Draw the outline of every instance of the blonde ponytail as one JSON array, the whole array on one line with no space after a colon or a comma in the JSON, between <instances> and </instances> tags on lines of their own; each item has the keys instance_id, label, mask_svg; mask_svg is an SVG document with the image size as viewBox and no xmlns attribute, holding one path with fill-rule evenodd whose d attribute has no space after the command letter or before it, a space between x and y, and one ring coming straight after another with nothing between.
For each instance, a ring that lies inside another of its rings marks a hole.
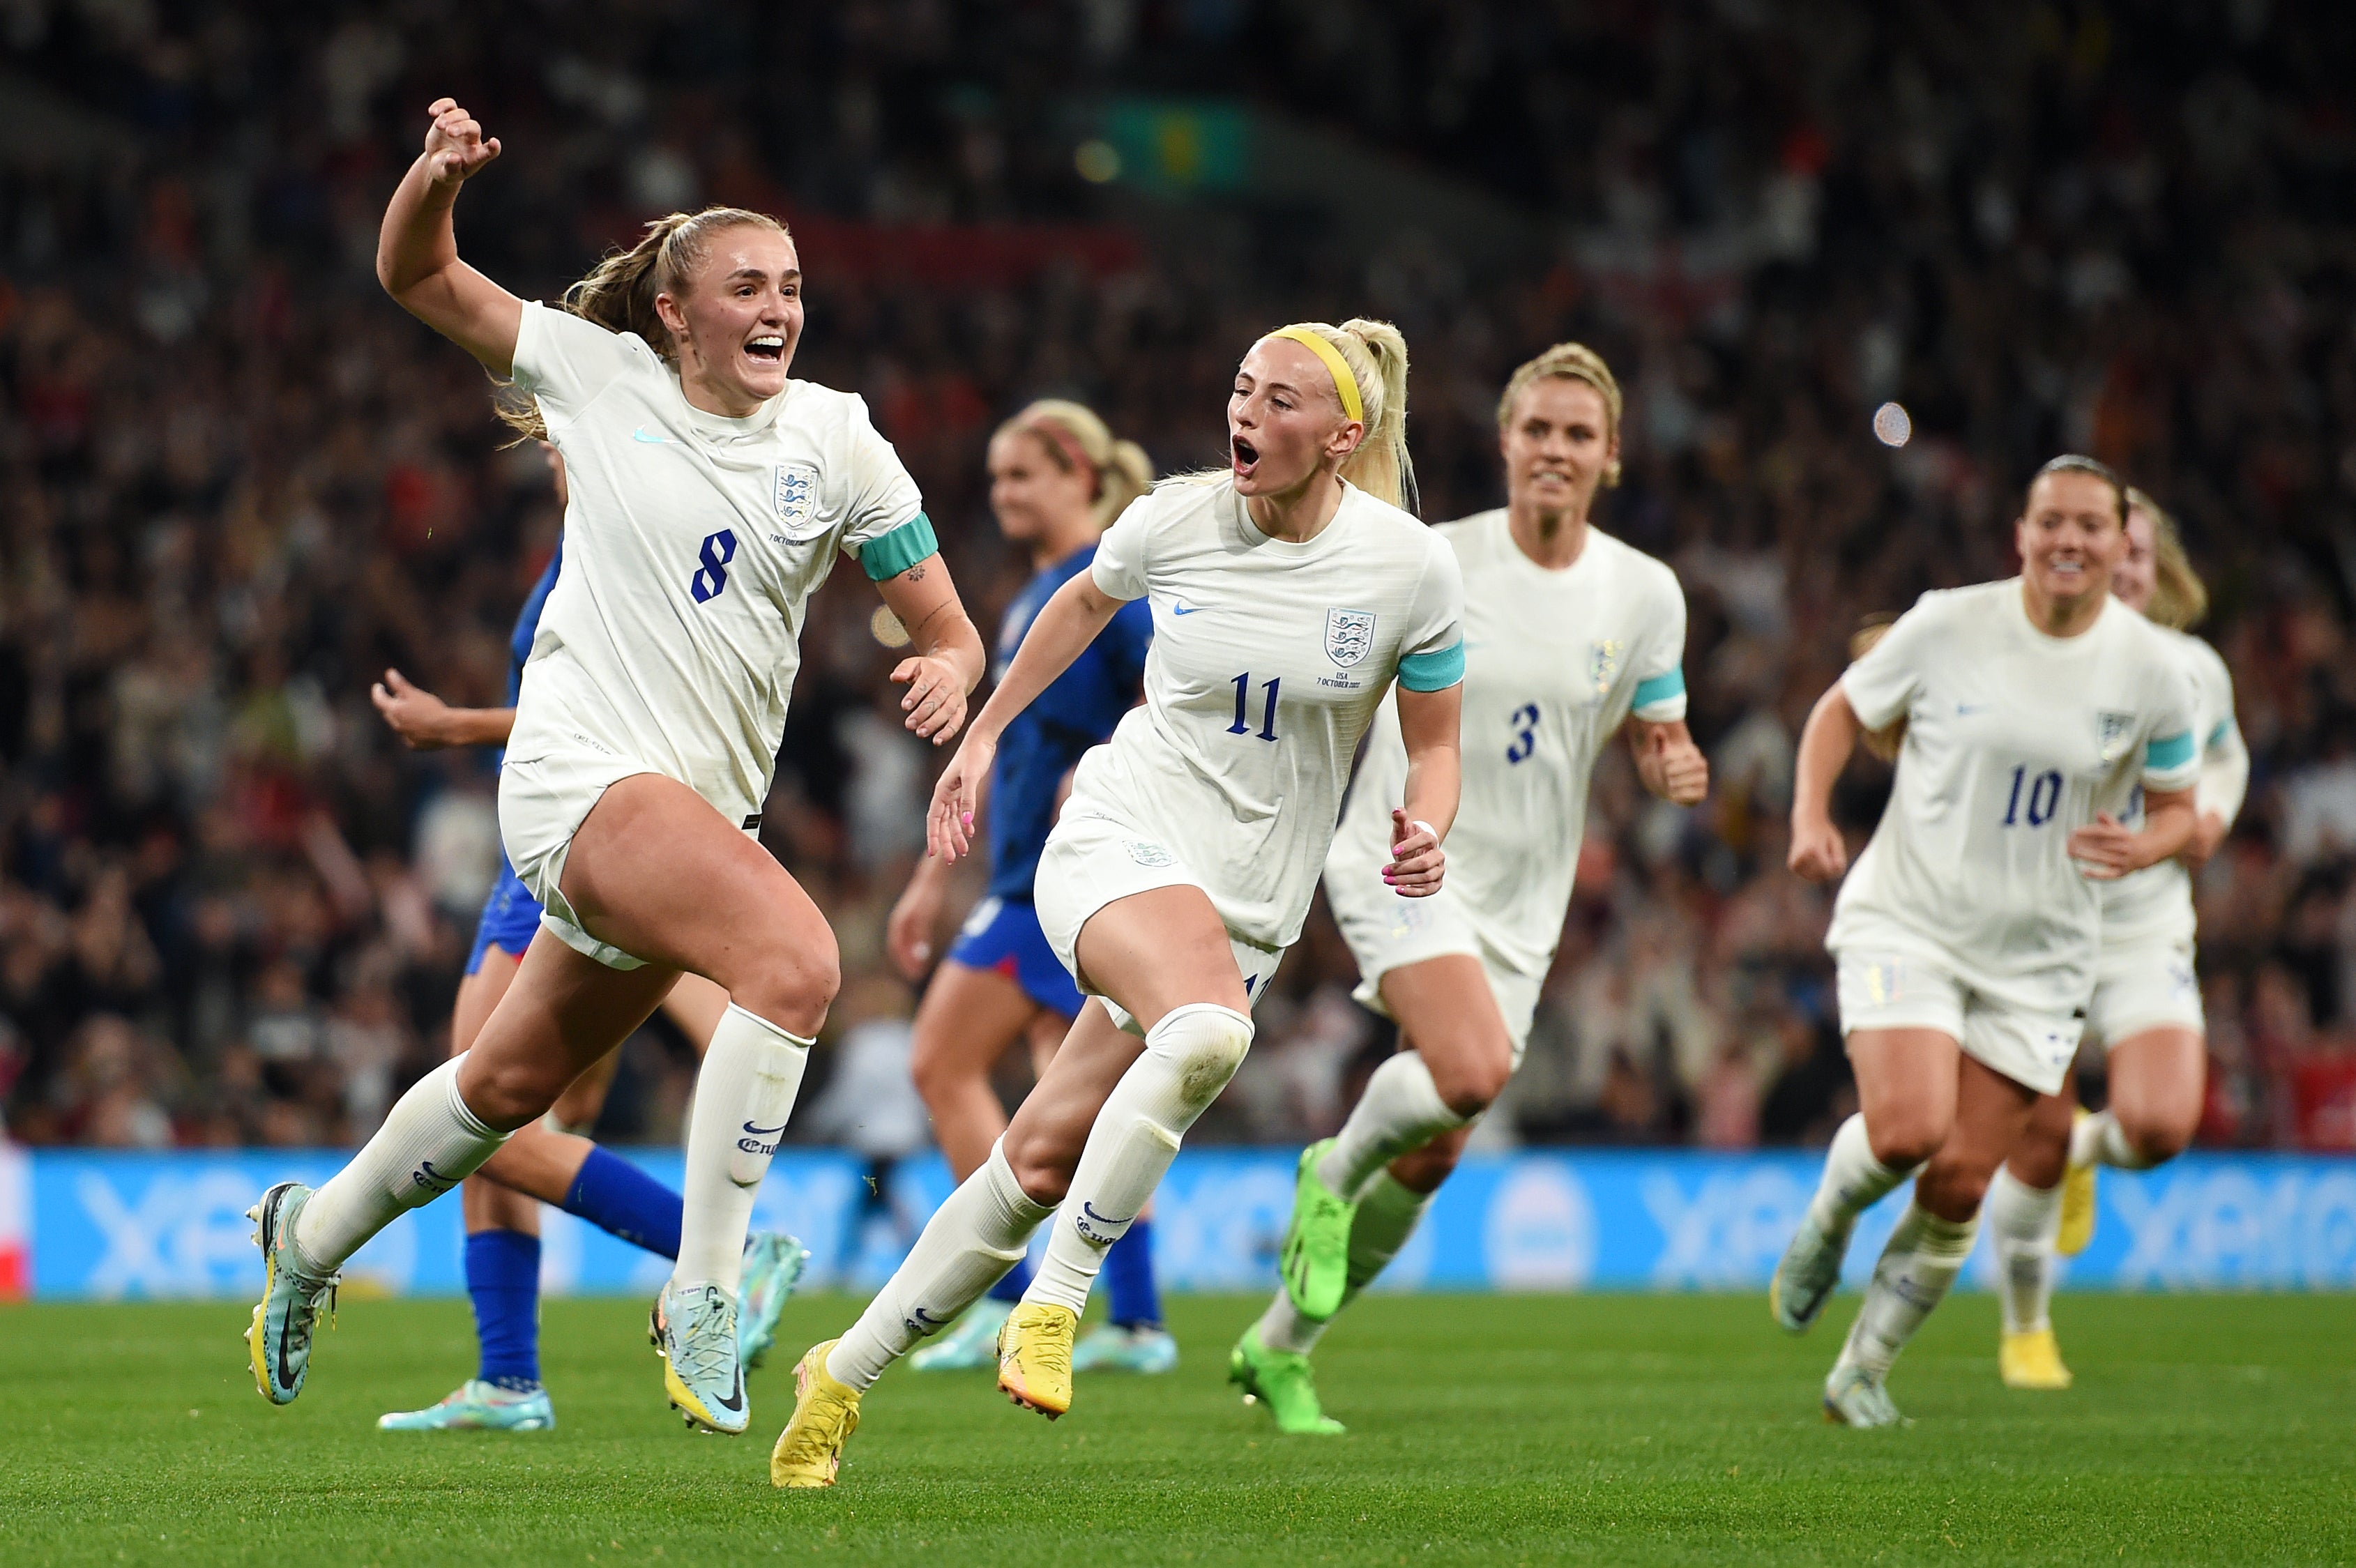
<instances>
[{"instance_id":1,"label":"blonde ponytail","mask_svg":"<svg viewBox=\"0 0 2356 1568\"><path fill-rule=\"evenodd\" d=\"M1026 433L1037 440L1055 466L1066 474L1087 470L1094 477L1095 494L1091 504L1099 528L1108 528L1130 504L1153 488L1154 474L1151 458L1137 443L1116 439L1103 420L1087 406L1068 400L1048 399L1033 402L1001 425L996 434Z\"/></svg>"},{"instance_id":2,"label":"blonde ponytail","mask_svg":"<svg viewBox=\"0 0 2356 1568\"><path fill-rule=\"evenodd\" d=\"M2145 613L2153 623L2179 631L2188 630L2204 619L2209 607L2209 592L2189 560L2176 519L2146 493L2130 486L2125 491L2127 511L2143 511L2153 522L2156 585Z\"/></svg>"},{"instance_id":3,"label":"blonde ponytail","mask_svg":"<svg viewBox=\"0 0 2356 1568\"><path fill-rule=\"evenodd\" d=\"M738 227L762 228L791 237L785 224L768 215L743 208L711 207L691 214L674 212L648 223L638 242L627 250L611 251L586 275L565 290L562 308L616 333L634 333L666 359L675 359L677 348L656 307L657 295L667 292L678 296L706 254L711 240L720 232ZM529 439L546 439L546 426L535 402L511 394L512 384L504 382L495 408L502 421Z\"/></svg>"},{"instance_id":4,"label":"blonde ponytail","mask_svg":"<svg viewBox=\"0 0 2356 1568\"><path fill-rule=\"evenodd\" d=\"M1324 323L1300 323L1278 330L1282 334L1312 333L1332 347L1348 367L1359 396L1365 431L1359 445L1339 470L1342 478L1387 504L1412 511L1416 509L1416 485L1405 433L1408 357L1404 337L1393 324L1354 317L1337 326Z\"/></svg>"}]
</instances>

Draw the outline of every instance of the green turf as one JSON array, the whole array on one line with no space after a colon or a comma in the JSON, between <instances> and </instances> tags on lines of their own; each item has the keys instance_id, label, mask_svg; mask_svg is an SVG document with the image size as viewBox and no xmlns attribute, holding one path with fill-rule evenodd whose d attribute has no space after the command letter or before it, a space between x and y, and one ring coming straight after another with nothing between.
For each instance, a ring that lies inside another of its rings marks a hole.
<instances>
[{"instance_id":1,"label":"green turf","mask_svg":"<svg viewBox=\"0 0 2356 1568\"><path fill-rule=\"evenodd\" d=\"M2356 1412L2356 1297L2064 1297L2062 1328L2079 1386L2068 1394L2012 1394L1995 1381L1991 1299L1953 1300L1901 1364L1892 1390L1917 1425L1871 1434L1826 1426L1815 1394L1854 1296L1806 1341L1786 1340L1749 1297L1374 1297L1354 1310L1320 1355L1328 1408L1353 1427L1343 1440L1282 1440L1223 1387L1224 1349L1255 1306L1231 1297L1173 1302L1186 1362L1173 1377L1083 1379L1076 1412L1053 1426L1001 1401L987 1376L894 1374L877 1389L832 1493L777 1494L766 1482L766 1451L789 1405L788 1363L800 1344L846 1324L853 1304L837 1296L792 1304L777 1362L754 1378L754 1432L737 1441L688 1435L662 1405L639 1303L551 1302L544 1334L561 1428L551 1435L379 1435L377 1413L435 1399L471 1366L463 1303L347 1302L298 1405L274 1411L255 1394L242 1359L241 1308L220 1306L0 1307L0 1563L731 1563L786 1559L1090 1568L1126 1563L2239 1562L2356 1559L2350 1416Z\"/></svg>"}]
</instances>

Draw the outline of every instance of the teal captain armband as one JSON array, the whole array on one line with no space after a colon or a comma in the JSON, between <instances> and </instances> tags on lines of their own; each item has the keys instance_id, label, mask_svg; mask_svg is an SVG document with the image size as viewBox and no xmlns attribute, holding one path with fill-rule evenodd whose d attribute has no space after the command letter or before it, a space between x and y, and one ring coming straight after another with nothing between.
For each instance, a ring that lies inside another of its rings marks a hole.
<instances>
[{"instance_id":1,"label":"teal captain armband","mask_svg":"<svg viewBox=\"0 0 2356 1568\"><path fill-rule=\"evenodd\" d=\"M2194 741L2189 731L2180 731L2172 735L2155 739L2147 743L2145 754L2145 766L2147 771L2168 771L2181 767L2192 760L2195 754Z\"/></svg>"},{"instance_id":2,"label":"teal captain armband","mask_svg":"<svg viewBox=\"0 0 2356 1568\"><path fill-rule=\"evenodd\" d=\"M870 581L880 581L897 575L938 551L937 540L927 516L921 510L906 522L885 534L863 543L857 555L861 564Z\"/></svg>"},{"instance_id":3,"label":"teal captain armband","mask_svg":"<svg viewBox=\"0 0 2356 1568\"><path fill-rule=\"evenodd\" d=\"M1408 690L1425 692L1440 690L1460 683L1463 677L1466 664L1462 638L1447 647L1407 655L1399 660L1397 672L1398 684Z\"/></svg>"},{"instance_id":4,"label":"teal captain armband","mask_svg":"<svg viewBox=\"0 0 2356 1568\"><path fill-rule=\"evenodd\" d=\"M2233 729L2233 720L2230 718L2219 720L2209 735L2205 743L2205 750L2215 750L2223 744Z\"/></svg>"},{"instance_id":5,"label":"teal captain armband","mask_svg":"<svg viewBox=\"0 0 2356 1568\"><path fill-rule=\"evenodd\" d=\"M1631 708L1640 710L1646 707L1683 697L1687 690L1683 669L1679 667L1640 682L1634 691Z\"/></svg>"}]
</instances>

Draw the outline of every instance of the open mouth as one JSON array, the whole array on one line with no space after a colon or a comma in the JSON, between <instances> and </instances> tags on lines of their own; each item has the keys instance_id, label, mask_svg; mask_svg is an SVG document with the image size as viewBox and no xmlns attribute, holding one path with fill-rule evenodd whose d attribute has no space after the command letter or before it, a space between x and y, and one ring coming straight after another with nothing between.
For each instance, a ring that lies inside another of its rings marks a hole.
<instances>
[{"instance_id":1,"label":"open mouth","mask_svg":"<svg viewBox=\"0 0 2356 1568\"><path fill-rule=\"evenodd\" d=\"M780 335L765 335L747 341L744 347L744 353L755 360L769 364L781 364L785 347L785 339Z\"/></svg>"},{"instance_id":2,"label":"open mouth","mask_svg":"<svg viewBox=\"0 0 2356 1568\"><path fill-rule=\"evenodd\" d=\"M1231 453L1233 472L1239 477L1248 476L1256 465L1259 454L1254 445L1244 437L1237 436L1231 439Z\"/></svg>"}]
</instances>

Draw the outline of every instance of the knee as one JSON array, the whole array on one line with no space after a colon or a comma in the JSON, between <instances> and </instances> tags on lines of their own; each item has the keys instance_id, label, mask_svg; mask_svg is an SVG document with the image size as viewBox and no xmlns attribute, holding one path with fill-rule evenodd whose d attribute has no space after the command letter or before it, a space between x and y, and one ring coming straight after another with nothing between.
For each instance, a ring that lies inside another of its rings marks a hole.
<instances>
[{"instance_id":1,"label":"knee","mask_svg":"<svg viewBox=\"0 0 2356 1568\"><path fill-rule=\"evenodd\" d=\"M1176 1027L1156 1029L1149 1050L1166 1055L1176 1073L1181 1098L1191 1106L1206 1106L1215 1099L1240 1066L1252 1043L1254 1032L1249 1017L1221 1006L1205 1006L1172 1014L1163 1022Z\"/></svg>"},{"instance_id":2,"label":"knee","mask_svg":"<svg viewBox=\"0 0 2356 1568\"><path fill-rule=\"evenodd\" d=\"M1891 1170L1910 1169L1932 1159L1944 1141L1946 1127L1934 1125L1930 1118L1909 1115L1899 1115L1867 1123L1867 1136L1874 1158Z\"/></svg>"},{"instance_id":3,"label":"knee","mask_svg":"<svg viewBox=\"0 0 2356 1568\"><path fill-rule=\"evenodd\" d=\"M786 933L760 945L738 975L723 982L735 1004L798 1035L814 1036L821 1026L841 984L839 950L830 931L821 926L818 933L806 940L785 940Z\"/></svg>"},{"instance_id":4,"label":"knee","mask_svg":"<svg viewBox=\"0 0 2356 1568\"><path fill-rule=\"evenodd\" d=\"M1429 1193L1437 1189L1452 1172L1461 1158L1470 1129L1462 1129L1438 1136L1391 1162L1388 1170L1394 1180L1413 1192Z\"/></svg>"},{"instance_id":5,"label":"knee","mask_svg":"<svg viewBox=\"0 0 2356 1568\"><path fill-rule=\"evenodd\" d=\"M1917 1182L1917 1200L1922 1207L1943 1219L1958 1223L1978 1212L1994 1173L1990 1170L1950 1165L1933 1160Z\"/></svg>"},{"instance_id":6,"label":"knee","mask_svg":"<svg viewBox=\"0 0 2356 1568\"><path fill-rule=\"evenodd\" d=\"M1502 1091L1514 1068L1511 1043L1501 1032L1492 1037L1475 1034L1451 1042L1449 1048L1425 1056L1436 1092L1453 1114L1469 1119L1484 1112Z\"/></svg>"},{"instance_id":7,"label":"knee","mask_svg":"<svg viewBox=\"0 0 2356 1568\"><path fill-rule=\"evenodd\" d=\"M1002 1138L1003 1154L1018 1185L1032 1200L1048 1208L1060 1204L1068 1190L1077 1160L1076 1152L1055 1147L1055 1141L1019 1125L1012 1125Z\"/></svg>"},{"instance_id":8,"label":"knee","mask_svg":"<svg viewBox=\"0 0 2356 1568\"><path fill-rule=\"evenodd\" d=\"M489 1127L503 1133L513 1132L541 1116L552 1105L567 1085L560 1065L532 1061L493 1061L477 1058L460 1082L461 1096L468 1109Z\"/></svg>"},{"instance_id":9,"label":"knee","mask_svg":"<svg viewBox=\"0 0 2356 1568\"><path fill-rule=\"evenodd\" d=\"M2150 1166L2163 1163L2181 1154L2190 1144L2197 1128L2198 1106L2189 1114L2176 1114L2129 1105L2118 1105L2112 1110L2122 1136L2137 1155Z\"/></svg>"},{"instance_id":10,"label":"knee","mask_svg":"<svg viewBox=\"0 0 2356 1568\"><path fill-rule=\"evenodd\" d=\"M927 1107L936 1109L977 1078L948 1046L941 1033L926 1028L920 1022L911 1044L910 1072L913 1083Z\"/></svg>"}]
</instances>

